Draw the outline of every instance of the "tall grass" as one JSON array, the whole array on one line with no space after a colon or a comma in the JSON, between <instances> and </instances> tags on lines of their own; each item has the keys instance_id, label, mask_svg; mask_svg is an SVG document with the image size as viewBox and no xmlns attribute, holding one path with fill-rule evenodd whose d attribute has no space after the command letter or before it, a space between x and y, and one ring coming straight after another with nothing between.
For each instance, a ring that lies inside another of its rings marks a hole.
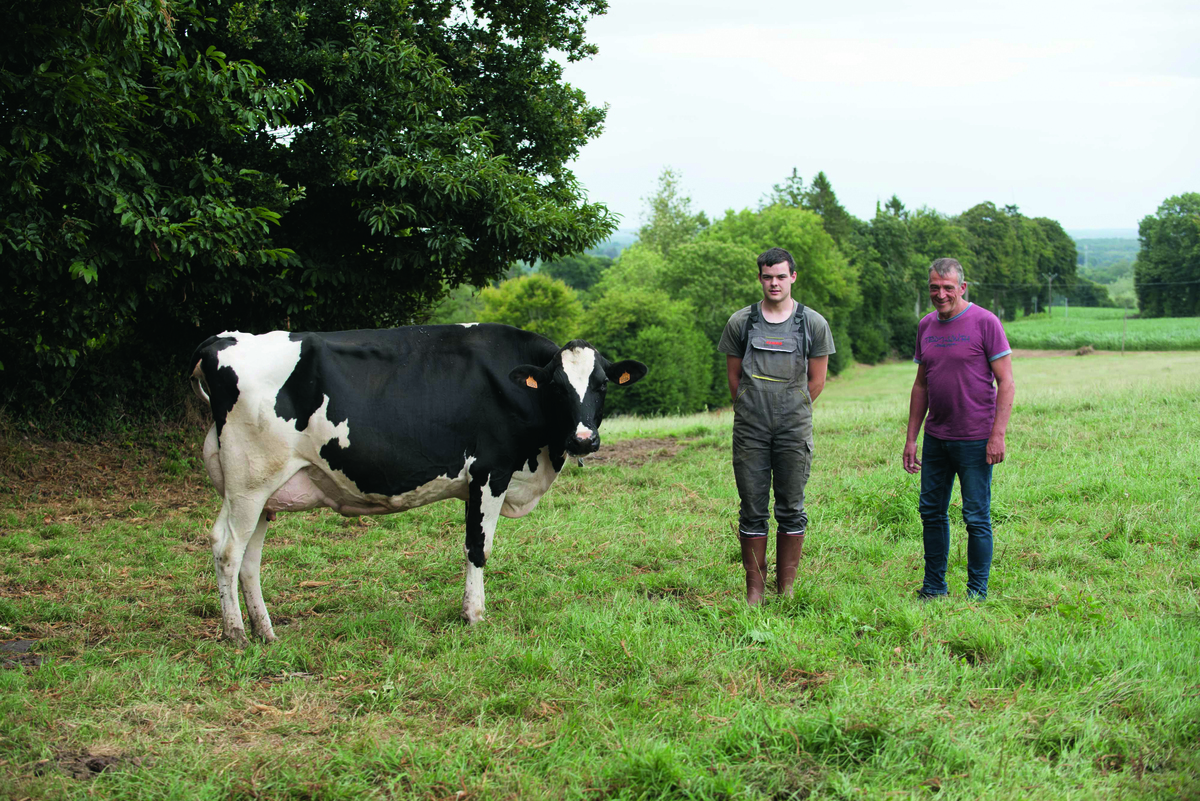
<instances>
[{"instance_id":1,"label":"tall grass","mask_svg":"<svg viewBox=\"0 0 1200 801\"><path fill-rule=\"evenodd\" d=\"M462 589L462 510L449 502L365 523L320 513L281 516L268 535L263 586L282 641L239 651L222 642L206 532L217 506L211 495L189 510L132 506L106 519L91 498L61 508L7 495L2 515L0 619L7 637L35 639L42 666L0 670L0 796L127 799L594 798L1194 798L1200 795L1200 524L1200 353L1016 360L1018 393L1005 462L995 473L996 556L988 602L966 601L962 526L953 527L950 601L925 605L916 599L922 564L915 479L899 467L912 364L857 367L831 382L817 405L815 462L808 498L811 526L794 598L746 609L733 527L738 503L729 464L729 414L605 422L606 441L675 436L676 455L635 465L609 461L569 467L533 515L501 523L488 573L489 621L469 629L456 620ZM88 758L112 762L106 771L92 776Z\"/></svg>"},{"instance_id":2,"label":"tall grass","mask_svg":"<svg viewBox=\"0 0 1200 801\"><path fill-rule=\"evenodd\" d=\"M1125 350L1200 350L1200 318L1141 318L1125 319L1126 310L1117 308L1055 307L1052 313L1032 315L1005 324L1005 331L1013 348L1048 349L1076 349L1088 345L1101 350L1121 350L1123 340Z\"/></svg>"}]
</instances>

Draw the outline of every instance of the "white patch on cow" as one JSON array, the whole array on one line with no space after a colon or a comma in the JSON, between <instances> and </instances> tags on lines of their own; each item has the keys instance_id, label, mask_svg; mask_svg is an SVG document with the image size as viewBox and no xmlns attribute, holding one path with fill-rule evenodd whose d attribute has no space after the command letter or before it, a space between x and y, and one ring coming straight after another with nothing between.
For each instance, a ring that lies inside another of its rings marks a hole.
<instances>
[{"instance_id":1,"label":"white patch on cow","mask_svg":"<svg viewBox=\"0 0 1200 801\"><path fill-rule=\"evenodd\" d=\"M575 432L576 439L586 440L591 438L593 433L591 429L588 428L581 423L579 423Z\"/></svg>"},{"instance_id":2,"label":"white patch on cow","mask_svg":"<svg viewBox=\"0 0 1200 801\"><path fill-rule=\"evenodd\" d=\"M346 449L350 448L349 427L349 421L345 420L335 426L328 416L328 409L330 401L329 395L325 395L321 407L310 417L306 433L324 444L336 438L341 448Z\"/></svg>"},{"instance_id":3,"label":"white patch on cow","mask_svg":"<svg viewBox=\"0 0 1200 801\"><path fill-rule=\"evenodd\" d=\"M467 572L462 611L462 616L471 624L478 623L483 619L485 608L484 579L483 568L475 566L468 557L466 566ZM497 496L492 496L490 484L485 478L482 488L481 508L484 539L483 551L485 560L491 555L495 528L505 500L504 490Z\"/></svg>"},{"instance_id":4,"label":"white patch on cow","mask_svg":"<svg viewBox=\"0 0 1200 801\"><path fill-rule=\"evenodd\" d=\"M574 388L582 402L589 387L590 378L595 366L595 351L590 348L576 348L562 351L561 357L563 368L570 384Z\"/></svg>"},{"instance_id":5,"label":"white patch on cow","mask_svg":"<svg viewBox=\"0 0 1200 801\"><path fill-rule=\"evenodd\" d=\"M448 498L457 498L465 501L468 497L470 477L469 471L475 460L474 455L465 458L463 467L457 475L453 476L448 473L432 480L408 492L389 498L388 503L392 511L402 511L422 506Z\"/></svg>"},{"instance_id":6,"label":"white patch on cow","mask_svg":"<svg viewBox=\"0 0 1200 801\"><path fill-rule=\"evenodd\" d=\"M467 328L474 327L480 324L477 322L468 322L466 323L459 323L458 325L463 326L461 327Z\"/></svg>"},{"instance_id":7,"label":"white patch on cow","mask_svg":"<svg viewBox=\"0 0 1200 801\"><path fill-rule=\"evenodd\" d=\"M538 455L535 469L531 472L525 464L521 470L513 474L500 514L509 518L520 518L531 512L559 475L552 465L548 447L543 447Z\"/></svg>"}]
</instances>

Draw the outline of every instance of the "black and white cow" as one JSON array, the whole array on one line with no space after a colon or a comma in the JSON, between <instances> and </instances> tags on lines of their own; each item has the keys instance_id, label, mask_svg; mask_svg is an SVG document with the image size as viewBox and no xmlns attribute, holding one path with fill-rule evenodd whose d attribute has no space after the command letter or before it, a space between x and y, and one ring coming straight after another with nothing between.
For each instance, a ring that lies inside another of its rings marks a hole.
<instances>
[{"instance_id":1,"label":"black and white cow","mask_svg":"<svg viewBox=\"0 0 1200 801\"><path fill-rule=\"evenodd\" d=\"M267 525L277 512L329 507L345 515L387 514L454 497L466 501L466 585L461 615L473 624L484 616L483 567L491 551L498 516L521 517L532 510L560 472L567 456L595 452L607 386L632 384L646 375L647 367L638 361L607 362L589 343L578 339L561 348L544 337L503 325L471 324L325 333L274 332L261 335L228 332L204 341L193 355L192 387L211 408L214 421L203 446L205 466L224 502L211 534L225 635L239 644L247 643L235 583L239 578L254 633L268 641L276 639L260 588L261 554Z\"/></svg>"}]
</instances>

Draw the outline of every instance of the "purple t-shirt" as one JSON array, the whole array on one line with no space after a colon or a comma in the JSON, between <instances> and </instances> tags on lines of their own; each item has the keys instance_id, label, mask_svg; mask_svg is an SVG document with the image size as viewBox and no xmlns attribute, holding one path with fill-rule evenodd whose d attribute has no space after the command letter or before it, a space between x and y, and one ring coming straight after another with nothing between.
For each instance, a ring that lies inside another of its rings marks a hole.
<instances>
[{"instance_id":1,"label":"purple t-shirt","mask_svg":"<svg viewBox=\"0 0 1200 801\"><path fill-rule=\"evenodd\" d=\"M926 432L935 438L947 440L976 440L989 438L995 414L996 390L990 363L1012 352L998 317L972 303L955 317L942 321L934 311L923 318L919 324L914 361L925 366L928 391L928 416L925 423Z\"/></svg>"}]
</instances>

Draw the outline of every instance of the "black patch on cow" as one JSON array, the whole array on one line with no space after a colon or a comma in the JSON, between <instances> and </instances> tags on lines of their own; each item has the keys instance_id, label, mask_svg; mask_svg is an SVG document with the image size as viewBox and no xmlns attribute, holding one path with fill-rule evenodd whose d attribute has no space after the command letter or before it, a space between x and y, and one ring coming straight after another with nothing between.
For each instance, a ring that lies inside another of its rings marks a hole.
<instances>
[{"instance_id":1,"label":"black patch on cow","mask_svg":"<svg viewBox=\"0 0 1200 801\"><path fill-rule=\"evenodd\" d=\"M501 470L488 470L475 464L471 473L466 506L466 537L465 542L467 557L472 564L480 568L484 567L486 560L484 549L486 539L483 527L482 493L483 487L487 486L491 497L496 498L506 492L511 480L511 473Z\"/></svg>"},{"instance_id":2,"label":"black patch on cow","mask_svg":"<svg viewBox=\"0 0 1200 801\"><path fill-rule=\"evenodd\" d=\"M465 526L466 531L465 546L467 557L471 564L482 569L485 565L484 544L485 540L483 528L482 497L482 488L487 475L471 476L466 507Z\"/></svg>"},{"instance_id":3,"label":"black patch on cow","mask_svg":"<svg viewBox=\"0 0 1200 801\"><path fill-rule=\"evenodd\" d=\"M277 394L275 406L275 412L280 419L293 421L296 431L305 431L313 414L320 408L324 401L324 394L320 389L319 362L320 341L314 336L294 333L289 336L290 341L301 341L300 356L294 369Z\"/></svg>"},{"instance_id":4,"label":"black patch on cow","mask_svg":"<svg viewBox=\"0 0 1200 801\"><path fill-rule=\"evenodd\" d=\"M192 355L191 365L200 362L204 383L208 393L210 406L219 439L221 433L228 416L239 396L238 374L229 366L219 367L219 352L237 343L236 337L212 336L200 344Z\"/></svg>"},{"instance_id":5,"label":"black patch on cow","mask_svg":"<svg viewBox=\"0 0 1200 801\"><path fill-rule=\"evenodd\" d=\"M437 478L458 475L467 457L509 476L527 463L536 468L539 451L561 436L546 417L536 393L509 381L508 372L519 363L548 363L557 351L555 344L539 336L505 326L481 325L470 328L458 326L425 326L402 329L303 334L301 359L274 401L276 412L302 430L328 395L327 417L335 425L347 420L349 444L344 448L336 438L322 444L319 454L331 467L345 475L361 492L388 497L404 494Z\"/></svg>"}]
</instances>

